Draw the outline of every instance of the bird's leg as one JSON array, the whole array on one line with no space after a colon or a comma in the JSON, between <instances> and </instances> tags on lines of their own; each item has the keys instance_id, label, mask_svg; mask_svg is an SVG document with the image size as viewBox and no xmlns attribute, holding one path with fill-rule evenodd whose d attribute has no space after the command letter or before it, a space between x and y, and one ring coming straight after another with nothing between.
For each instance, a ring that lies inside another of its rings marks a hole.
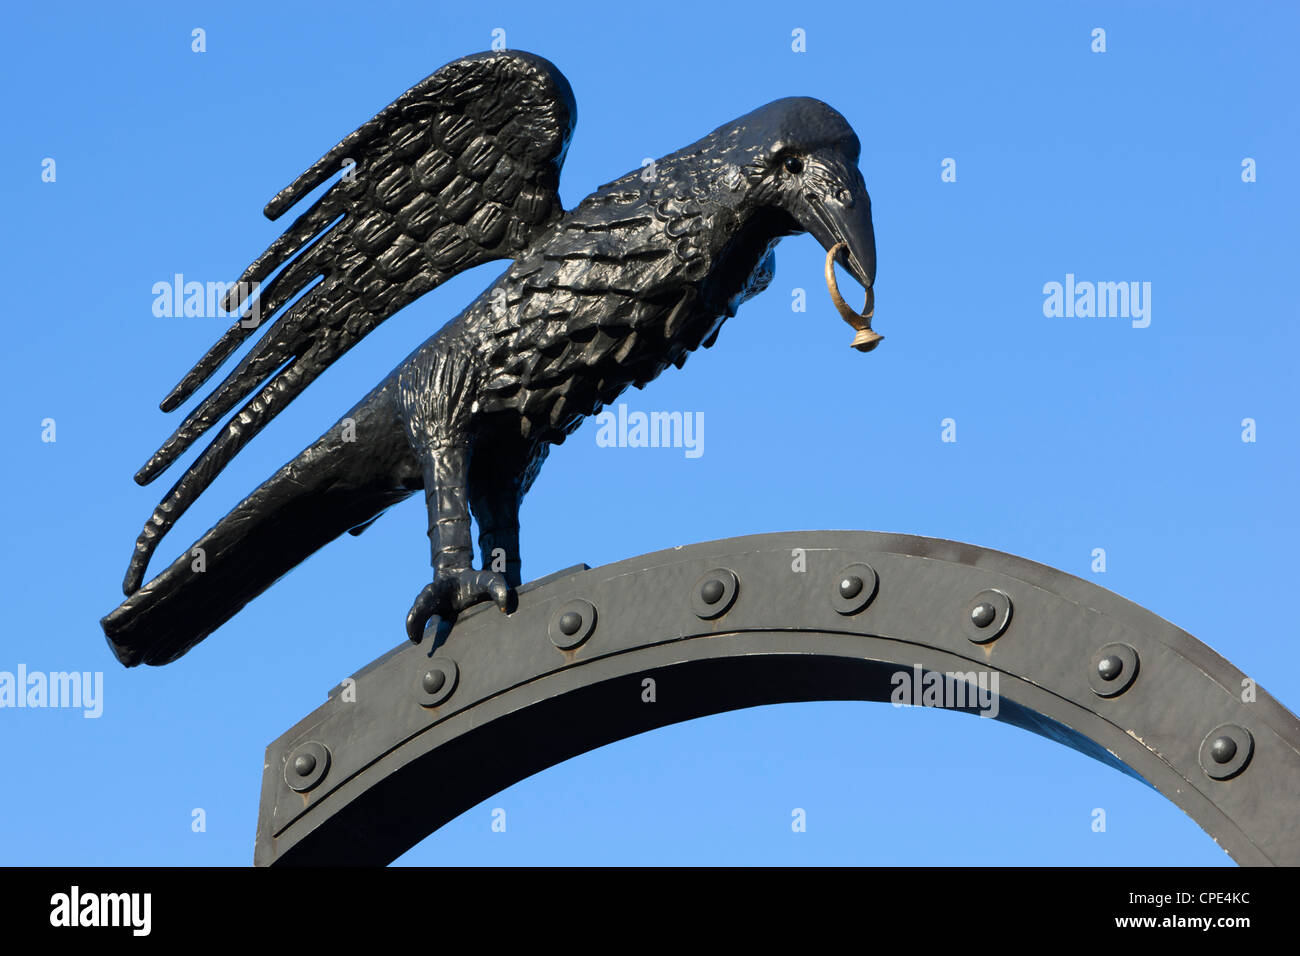
<instances>
[{"instance_id":1,"label":"bird's leg","mask_svg":"<svg viewBox=\"0 0 1300 956\"><path fill-rule=\"evenodd\" d=\"M482 529L479 538L484 567L504 574L507 582L511 587L518 587L521 583L521 564L518 523L512 526L500 525Z\"/></svg>"},{"instance_id":2,"label":"bird's leg","mask_svg":"<svg viewBox=\"0 0 1300 956\"><path fill-rule=\"evenodd\" d=\"M422 459L434 578L418 595L407 617L407 635L413 643L420 643L426 627L435 618L453 619L462 610L482 600L491 599L503 610L507 609L510 593L506 575L489 570L477 571L472 567L470 520L467 494L469 451L464 445L451 444L427 448Z\"/></svg>"},{"instance_id":3,"label":"bird's leg","mask_svg":"<svg viewBox=\"0 0 1300 956\"><path fill-rule=\"evenodd\" d=\"M519 493L517 487L498 488L476 493L471 497L471 507L480 527L479 542L483 568L504 574L509 587L518 587L521 582L521 559L519 543Z\"/></svg>"}]
</instances>

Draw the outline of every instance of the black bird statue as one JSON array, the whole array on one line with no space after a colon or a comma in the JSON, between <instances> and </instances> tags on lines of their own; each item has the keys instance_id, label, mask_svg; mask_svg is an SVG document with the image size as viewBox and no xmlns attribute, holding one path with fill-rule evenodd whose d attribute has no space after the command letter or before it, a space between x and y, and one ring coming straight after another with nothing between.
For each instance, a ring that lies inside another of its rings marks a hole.
<instances>
[{"instance_id":1,"label":"black bird statue","mask_svg":"<svg viewBox=\"0 0 1300 956\"><path fill-rule=\"evenodd\" d=\"M135 476L141 485L153 481L206 432L234 413L159 504L138 538L123 587L128 598L101 621L111 647L123 665L163 664L177 659L313 552L347 531L359 534L392 505L424 489L434 578L416 597L405 622L409 639L419 642L427 627L485 599L507 610L520 579L519 507L550 449L631 385L641 387L700 346L711 347L725 318L770 283L777 240L807 230L828 250L827 274L836 308L859 330L853 346L866 351L880 339L869 327L876 262L870 200L857 165L860 141L841 115L815 98L783 98L725 124L695 143L600 188L566 214L557 195L558 177L577 117L570 85L551 63L533 54L505 51L468 56L440 68L360 127L271 200L264 213L274 220L336 173L339 179L250 266L225 300L226 309L254 308L221 337L161 403L170 412L195 394L259 325L270 325L224 380L198 404ZM205 558L197 571L189 550L145 584L146 568L162 537L237 453L316 377L382 321L462 270L499 258L514 262L467 308L419 347L328 431L249 495L195 543ZM852 312L834 288L833 263L839 257L868 294L862 316ZM471 512L479 523L482 571L472 566Z\"/></svg>"}]
</instances>

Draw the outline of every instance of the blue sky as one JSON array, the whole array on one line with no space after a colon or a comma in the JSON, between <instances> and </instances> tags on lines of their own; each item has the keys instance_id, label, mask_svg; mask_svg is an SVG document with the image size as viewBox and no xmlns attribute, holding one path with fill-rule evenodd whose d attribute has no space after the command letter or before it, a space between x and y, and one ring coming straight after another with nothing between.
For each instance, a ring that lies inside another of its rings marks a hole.
<instances>
[{"instance_id":1,"label":"blue sky","mask_svg":"<svg viewBox=\"0 0 1300 956\"><path fill-rule=\"evenodd\" d=\"M624 399L632 409L703 412L705 450L598 448L592 420L552 454L523 509L524 578L681 544L761 531L854 528L934 535L1012 552L1093 580L1173 621L1229 658L1294 711L1300 698L1290 545L1298 528L1294 270L1297 203L1296 7L1289 4L748 3L731 12L705 4L221 4L24 4L11 11L0 58L7 118L0 168L10 235L2 262L13 307L1 360L5 603L0 669L103 671L104 711L96 720L68 710L0 710L0 863L246 865L251 861L264 749L349 674L402 640L402 617L428 573L422 499L408 500L361 537L328 546L176 665L123 671L107 650L97 620L116 605L131 544L161 489L136 487L130 475L176 424L156 403L225 326L218 318L155 318L151 285L175 274L230 281L280 230L260 215L265 201L360 123L443 62L488 48L498 27L510 47L543 54L569 76L580 111L560 190L566 203L776 97L810 94L835 106L859 131L879 250L875 325L887 341L868 357L854 352L821 284L823 250L806 235L782 242L774 284L725 325L717 345ZM455 820L402 859L408 863L1229 864L1191 818L1144 785L1058 745L997 722L864 702L763 707L673 726L592 752L522 782ZM166 561L320 432L504 268L494 263L458 277L390 320L330 371L239 456L162 546ZM1150 282L1150 323L1044 315L1044 284L1077 280ZM507 833L491 832L491 808L508 809ZM791 808L807 809L807 833L791 833ZM793 289L807 289L808 311L791 311ZM956 420L957 442L941 442L943 419ZM206 53L191 51L193 28L206 30ZM1107 832L1090 827L1096 807L1107 809ZM1106 52L1092 52L1094 28L1106 30ZM1242 182L1243 159L1254 159L1257 182ZM955 160L956 182L941 181L943 160Z\"/></svg>"}]
</instances>

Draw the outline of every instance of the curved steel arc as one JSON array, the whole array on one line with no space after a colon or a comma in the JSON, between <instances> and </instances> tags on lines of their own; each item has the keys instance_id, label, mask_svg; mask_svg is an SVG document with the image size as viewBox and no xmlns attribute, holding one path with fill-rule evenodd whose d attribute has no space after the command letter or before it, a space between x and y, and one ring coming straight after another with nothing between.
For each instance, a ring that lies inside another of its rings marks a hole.
<instances>
[{"instance_id":1,"label":"curved steel arc","mask_svg":"<svg viewBox=\"0 0 1300 956\"><path fill-rule=\"evenodd\" d=\"M401 645L338 686L327 702L267 748L255 857L256 865L387 864L455 816L522 778L596 747L673 722L760 704L833 699L889 700L905 688L925 702L995 717L1058 741L1143 780L1181 807L1242 865L1300 864L1300 720L1205 644L1141 607L1076 577L1011 555L937 539L850 530L759 535L698 544L551 576L520 589L519 607L508 617L487 607L465 613L438 647Z\"/></svg>"}]
</instances>

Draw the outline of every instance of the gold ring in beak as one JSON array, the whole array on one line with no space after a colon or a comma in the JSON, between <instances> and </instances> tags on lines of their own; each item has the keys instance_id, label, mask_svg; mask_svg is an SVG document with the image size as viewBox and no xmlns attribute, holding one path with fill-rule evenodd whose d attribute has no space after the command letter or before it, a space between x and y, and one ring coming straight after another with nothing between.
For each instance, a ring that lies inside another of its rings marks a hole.
<instances>
[{"instance_id":1,"label":"gold ring in beak","mask_svg":"<svg viewBox=\"0 0 1300 956\"><path fill-rule=\"evenodd\" d=\"M840 316L857 331L850 346L862 352L871 351L884 337L871 330L871 321L874 311L874 293L871 287L866 288L866 298L862 313L856 312L847 305L839 291L834 269L836 259L840 251L849 249L846 242L838 242L828 251L825 266L826 283L833 303Z\"/></svg>"}]
</instances>

